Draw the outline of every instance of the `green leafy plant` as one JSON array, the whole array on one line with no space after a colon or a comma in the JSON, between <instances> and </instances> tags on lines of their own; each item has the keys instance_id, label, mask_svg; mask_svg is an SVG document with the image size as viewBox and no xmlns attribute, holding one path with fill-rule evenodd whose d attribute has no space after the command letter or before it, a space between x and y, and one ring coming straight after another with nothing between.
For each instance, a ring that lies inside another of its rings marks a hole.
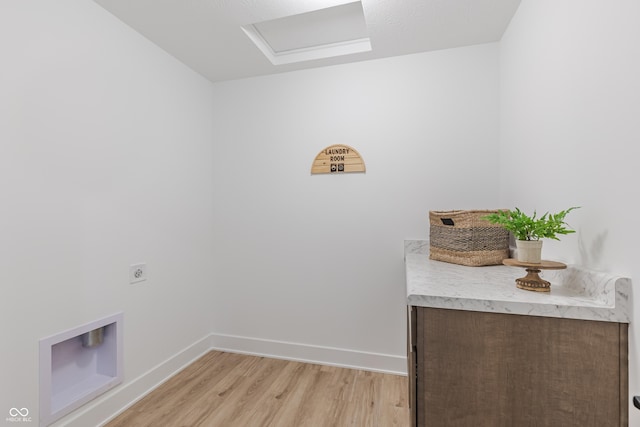
<instances>
[{"instance_id":1,"label":"green leafy plant","mask_svg":"<svg viewBox=\"0 0 640 427\"><path fill-rule=\"evenodd\" d=\"M538 240L542 238L547 238L559 240L558 235L564 235L576 232L568 227L568 225L565 221L566 215L573 210L580 207L572 207L554 214L546 213L538 218L535 210L533 215L529 216L516 207L515 210L501 211L482 217L492 223L499 224L512 233L517 240Z\"/></svg>"}]
</instances>

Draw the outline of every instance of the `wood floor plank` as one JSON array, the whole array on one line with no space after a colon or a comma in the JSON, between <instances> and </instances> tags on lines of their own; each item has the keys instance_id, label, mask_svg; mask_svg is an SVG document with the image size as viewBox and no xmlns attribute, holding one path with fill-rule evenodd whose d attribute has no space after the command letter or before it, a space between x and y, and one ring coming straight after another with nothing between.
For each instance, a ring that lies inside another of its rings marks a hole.
<instances>
[{"instance_id":1,"label":"wood floor plank","mask_svg":"<svg viewBox=\"0 0 640 427\"><path fill-rule=\"evenodd\" d=\"M110 422L104 427L264 427L346 427L409 426L409 412L406 393L407 377L379 373L214 351L211 351L170 379Z\"/></svg>"},{"instance_id":2,"label":"wood floor plank","mask_svg":"<svg viewBox=\"0 0 640 427\"><path fill-rule=\"evenodd\" d=\"M243 416L252 412L256 401L269 387L278 377L282 368L286 362L278 359L262 359L252 370L243 375L243 381L234 389L229 394L224 402L233 402L233 404L221 404L215 412L203 420L203 425L222 426L237 424L238 425L245 425L242 420Z\"/></svg>"},{"instance_id":3,"label":"wood floor plank","mask_svg":"<svg viewBox=\"0 0 640 427\"><path fill-rule=\"evenodd\" d=\"M278 413L286 404L292 391L291 380L293 378L299 379L303 376L304 365L291 362L286 362L286 364L278 376L265 393L254 402L254 406L251 412L247 412L247 416L242 419L238 420L238 424L246 421L246 425L269 425L274 423Z\"/></svg>"}]
</instances>

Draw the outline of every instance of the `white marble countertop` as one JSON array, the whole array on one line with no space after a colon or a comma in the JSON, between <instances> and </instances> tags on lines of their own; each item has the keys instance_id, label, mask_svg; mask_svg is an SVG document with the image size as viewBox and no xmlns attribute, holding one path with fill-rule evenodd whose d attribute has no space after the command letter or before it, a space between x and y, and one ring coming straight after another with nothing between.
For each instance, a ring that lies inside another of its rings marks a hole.
<instances>
[{"instance_id":1,"label":"white marble countertop","mask_svg":"<svg viewBox=\"0 0 640 427\"><path fill-rule=\"evenodd\" d=\"M631 279L615 276L607 273L595 272L570 265L564 270L544 270L539 276L551 282L551 292L545 293L522 290L516 287L515 279L527 275L523 268L503 266L469 267L428 259L429 246L427 240L407 240L405 244L405 257L407 300L407 305L464 310L555 317L628 323L630 318L629 306Z\"/></svg>"}]
</instances>

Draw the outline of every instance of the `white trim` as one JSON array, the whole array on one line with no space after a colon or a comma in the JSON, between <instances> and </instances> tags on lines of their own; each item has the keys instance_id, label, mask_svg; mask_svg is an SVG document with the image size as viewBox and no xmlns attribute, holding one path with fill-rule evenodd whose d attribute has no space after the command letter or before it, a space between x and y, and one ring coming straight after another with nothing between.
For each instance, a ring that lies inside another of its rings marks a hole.
<instances>
[{"instance_id":1,"label":"white trim","mask_svg":"<svg viewBox=\"0 0 640 427\"><path fill-rule=\"evenodd\" d=\"M256 338L212 333L210 337L211 349L228 352L252 355L340 367L386 373L398 375L407 375L407 357L376 353L359 351L330 347Z\"/></svg>"},{"instance_id":2,"label":"white trim","mask_svg":"<svg viewBox=\"0 0 640 427\"><path fill-rule=\"evenodd\" d=\"M280 65L347 55L358 53L368 52L372 50L370 39L367 37L353 40L349 40L326 44L279 52L275 52L253 24L241 27L244 33L269 60L274 65Z\"/></svg>"},{"instance_id":3,"label":"white trim","mask_svg":"<svg viewBox=\"0 0 640 427\"><path fill-rule=\"evenodd\" d=\"M205 337L136 378L128 381L58 422L52 427L85 427L89 425L103 426L203 355L212 350L274 358L355 369L400 375L407 375L407 357L288 342L214 333L213 333Z\"/></svg>"}]
</instances>

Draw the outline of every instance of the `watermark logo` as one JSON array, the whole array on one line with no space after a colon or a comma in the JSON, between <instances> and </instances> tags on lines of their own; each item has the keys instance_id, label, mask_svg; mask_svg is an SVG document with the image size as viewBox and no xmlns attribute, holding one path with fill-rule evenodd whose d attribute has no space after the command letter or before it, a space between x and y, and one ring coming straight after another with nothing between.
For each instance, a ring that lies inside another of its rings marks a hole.
<instances>
[{"instance_id":1,"label":"watermark logo","mask_svg":"<svg viewBox=\"0 0 640 427\"><path fill-rule=\"evenodd\" d=\"M5 421L10 422L31 422L32 418L29 415L29 411L26 407L20 408L12 407L9 411L9 417L5 417Z\"/></svg>"}]
</instances>

